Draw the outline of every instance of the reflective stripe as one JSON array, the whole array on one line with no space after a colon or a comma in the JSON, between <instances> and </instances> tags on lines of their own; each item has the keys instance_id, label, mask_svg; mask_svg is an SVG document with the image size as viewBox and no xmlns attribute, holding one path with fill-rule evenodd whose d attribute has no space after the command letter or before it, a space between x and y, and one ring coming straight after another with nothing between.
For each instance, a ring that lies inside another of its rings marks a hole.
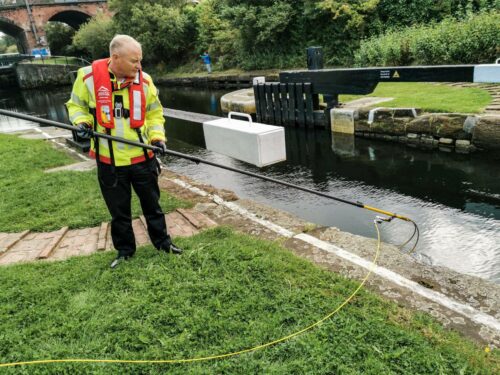
<instances>
[{"instance_id":1,"label":"reflective stripe","mask_svg":"<svg viewBox=\"0 0 500 375\"><path fill-rule=\"evenodd\" d=\"M157 101L152 103L147 106L147 111L153 110L161 107L161 104Z\"/></svg>"},{"instance_id":2,"label":"reflective stripe","mask_svg":"<svg viewBox=\"0 0 500 375\"><path fill-rule=\"evenodd\" d=\"M142 117L142 113L141 109L142 105L141 98L141 92L139 91L133 91L133 110L134 108L133 115L133 119L137 121L140 121Z\"/></svg>"},{"instance_id":3,"label":"reflective stripe","mask_svg":"<svg viewBox=\"0 0 500 375\"><path fill-rule=\"evenodd\" d=\"M77 112L71 116L70 115L70 119L69 117L71 123L74 123L78 117L83 116L88 116L88 113L81 112Z\"/></svg>"},{"instance_id":4,"label":"reflective stripe","mask_svg":"<svg viewBox=\"0 0 500 375\"><path fill-rule=\"evenodd\" d=\"M90 66L85 66L87 67L83 67L82 70L84 74L85 75L86 75L92 72L92 67Z\"/></svg>"},{"instance_id":5,"label":"reflective stripe","mask_svg":"<svg viewBox=\"0 0 500 375\"><path fill-rule=\"evenodd\" d=\"M101 154L104 148L107 152L109 155L109 151L108 142L107 140L103 138L99 138L99 149Z\"/></svg>"},{"instance_id":6,"label":"reflective stripe","mask_svg":"<svg viewBox=\"0 0 500 375\"><path fill-rule=\"evenodd\" d=\"M114 121L115 125L115 135L122 138L126 138L125 135L124 119L115 117ZM127 147L124 146L128 146L121 142L113 142L113 143L117 149L123 150Z\"/></svg>"},{"instance_id":7,"label":"reflective stripe","mask_svg":"<svg viewBox=\"0 0 500 375\"><path fill-rule=\"evenodd\" d=\"M145 94L146 99L148 96L149 91L149 87L148 84L144 83L143 86L143 90Z\"/></svg>"},{"instance_id":8,"label":"reflective stripe","mask_svg":"<svg viewBox=\"0 0 500 375\"><path fill-rule=\"evenodd\" d=\"M92 95L93 98L94 96L94 81L93 77L91 77L86 80L85 79L85 84L88 90L90 95ZM94 99L95 101L95 98Z\"/></svg>"},{"instance_id":9,"label":"reflective stripe","mask_svg":"<svg viewBox=\"0 0 500 375\"><path fill-rule=\"evenodd\" d=\"M88 107L88 103L84 100L80 99L75 93L72 93L71 96L71 100L76 104L80 106L87 107Z\"/></svg>"},{"instance_id":10,"label":"reflective stripe","mask_svg":"<svg viewBox=\"0 0 500 375\"><path fill-rule=\"evenodd\" d=\"M164 131L164 126L162 125L150 125L152 126L148 126L148 131Z\"/></svg>"}]
</instances>

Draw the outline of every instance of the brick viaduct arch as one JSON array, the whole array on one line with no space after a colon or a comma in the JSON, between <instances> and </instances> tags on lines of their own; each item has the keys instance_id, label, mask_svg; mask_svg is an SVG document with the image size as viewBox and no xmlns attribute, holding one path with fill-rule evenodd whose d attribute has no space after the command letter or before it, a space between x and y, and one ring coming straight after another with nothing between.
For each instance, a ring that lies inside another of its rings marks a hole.
<instances>
[{"instance_id":1,"label":"brick viaduct arch","mask_svg":"<svg viewBox=\"0 0 500 375\"><path fill-rule=\"evenodd\" d=\"M23 53L28 53L34 48L46 45L45 31L44 27L48 21L57 21L65 23L76 29L91 18L99 13L111 15L107 5L107 0L0 0L0 31L17 39L18 50Z\"/></svg>"}]
</instances>

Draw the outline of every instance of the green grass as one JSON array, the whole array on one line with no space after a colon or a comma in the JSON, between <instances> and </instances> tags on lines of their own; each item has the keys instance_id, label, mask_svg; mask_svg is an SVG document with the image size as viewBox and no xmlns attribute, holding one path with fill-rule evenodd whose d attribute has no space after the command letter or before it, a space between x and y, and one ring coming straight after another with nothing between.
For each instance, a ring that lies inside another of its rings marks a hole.
<instances>
[{"instance_id":1,"label":"green grass","mask_svg":"<svg viewBox=\"0 0 500 375\"><path fill-rule=\"evenodd\" d=\"M65 226L72 228L79 228L99 225L101 222L110 220L109 214L101 195L97 180L96 171L45 173L43 170L76 162L62 152L55 149L46 141L21 139L12 135L0 135L0 204L0 232L17 232L29 229L35 231L46 231L55 230ZM161 204L165 212L169 212L179 207L188 207L190 203L176 199L162 191ZM140 205L134 194L133 205L133 217L140 215Z\"/></svg>"},{"instance_id":2,"label":"green grass","mask_svg":"<svg viewBox=\"0 0 500 375\"><path fill-rule=\"evenodd\" d=\"M349 296L358 284L321 269L272 243L237 234L226 228L217 228L189 238L177 239L186 252L181 256L170 256L148 247L140 249L135 257L112 272L108 266L115 254L103 253L52 263L39 263L2 267L0 279L0 363L48 359L78 358L144 360L184 359L221 354L253 347L295 332L321 319ZM488 353L452 332L446 331L426 315L412 313L363 290L348 305L332 318L313 330L280 344L248 354L225 359L173 365L89 364L50 364L0 369L2 374L122 373L131 374L362 374L491 374L500 371L498 350Z\"/></svg>"},{"instance_id":3,"label":"green grass","mask_svg":"<svg viewBox=\"0 0 500 375\"><path fill-rule=\"evenodd\" d=\"M424 83L380 83L372 94L366 95L369 96L394 98L394 100L374 105L373 107L413 107L420 108L427 112L445 112L468 113L479 113L492 101L492 97L487 91L477 88L462 88L438 84ZM345 95L341 95L339 99L343 103L360 98L363 96Z\"/></svg>"}]
</instances>

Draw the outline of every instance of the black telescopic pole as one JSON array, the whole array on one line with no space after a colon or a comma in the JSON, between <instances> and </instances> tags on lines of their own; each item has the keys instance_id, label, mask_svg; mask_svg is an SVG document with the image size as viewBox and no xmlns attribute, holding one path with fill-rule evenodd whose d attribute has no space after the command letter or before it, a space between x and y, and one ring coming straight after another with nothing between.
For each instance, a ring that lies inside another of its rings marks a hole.
<instances>
[{"instance_id":1,"label":"black telescopic pole","mask_svg":"<svg viewBox=\"0 0 500 375\"><path fill-rule=\"evenodd\" d=\"M339 198L334 197L324 193L300 186L282 181L269 177L240 169L215 163L210 161L193 156L170 150L163 153L170 155L186 159L196 163L200 163L213 166L235 172L269 181L275 183L294 188L307 192L348 204L354 205L358 207L363 207L363 204L358 202L352 202ZM77 127L50 120L44 119L29 115L0 109L0 114L43 124L73 131L75 131ZM115 136L94 132L94 136L135 146L155 151L163 150L158 147L138 142Z\"/></svg>"},{"instance_id":2,"label":"black telescopic pole","mask_svg":"<svg viewBox=\"0 0 500 375\"><path fill-rule=\"evenodd\" d=\"M326 198L372 211L389 216L391 218L397 218L406 221L413 221L404 216L366 205L360 202L354 202L335 197L331 195L304 187L279 180L259 174L232 167L216 163L203 159L178 152L170 150L163 151L161 148L130 140L115 136L94 132L94 136L115 141L134 146L155 151L162 151L162 153L186 159L196 163L200 163L213 166L271 182L296 189ZM29 115L11 111L0 109L0 115L8 116L55 127L66 129L72 131L76 130L75 126L69 125L51 120L44 119Z\"/></svg>"},{"instance_id":3,"label":"black telescopic pole","mask_svg":"<svg viewBox=\"0 0 500 375\"><path fill-rule=\"evenodd\" d=\"M72 131L76 131L78 129L74 126L55 121L41 118L17 112L0 109L0 115L17 118L50 126L54 126L60 128ZM92 133L96 136L100 138L108 139L135 146L148 149L155 151L160 148L154 146L145 144L138 142L133 141L123 138L109 135L102 133Z\"/></svg>"}]
</instances>

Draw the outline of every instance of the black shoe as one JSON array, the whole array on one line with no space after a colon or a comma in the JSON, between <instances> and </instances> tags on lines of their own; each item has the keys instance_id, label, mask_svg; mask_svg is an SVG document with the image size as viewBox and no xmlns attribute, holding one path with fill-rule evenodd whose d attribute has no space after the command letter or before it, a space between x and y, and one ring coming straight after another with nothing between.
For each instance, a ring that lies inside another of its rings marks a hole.
<instances>
[{"instance_id":1,"label":"black shoe","mask_svg":"<svg viewBox=\"0 0 500 375\"><path fill-rule=\"evenodd\" d=\"M162 248L162 250L168 253L170 253L178 255L183 253L183 250L172 243L171 243L168 248Z\"/></svg>"},{"instance_id":2,"label":"black shoe","mask_svg":"<svg viewBox=\"0 0 500 375\"><path fill-rule=\"evenodd\" d=\"M113 261L110 266L112 269L116 268L119 264L130 259L130 256L119 256L114 260Z\"/></svg>"}]
</instances>

